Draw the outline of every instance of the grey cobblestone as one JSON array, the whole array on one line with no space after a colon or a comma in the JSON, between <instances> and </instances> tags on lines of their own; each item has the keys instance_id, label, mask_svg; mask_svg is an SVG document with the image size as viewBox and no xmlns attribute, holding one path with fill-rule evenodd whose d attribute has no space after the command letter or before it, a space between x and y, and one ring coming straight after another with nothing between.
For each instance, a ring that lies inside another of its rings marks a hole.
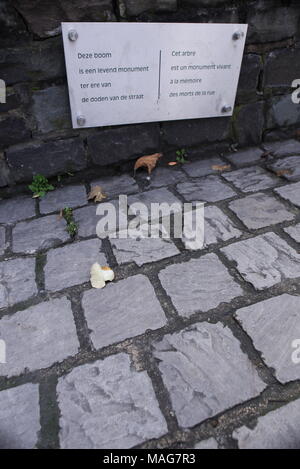
<instances>
[{"instance_id":1,"label":"grey cobblestone","mask_svg":"<svg viewBox=\"0 0 300 469\"><path fill-rule=\"evenodd\" d=\"M204 247L208 246L215 243L227 241L234 238L238 238L243 234L230 219L217 207L213 206L208 206L210 207L205 207L204 214ZM183 237L183 241L186 249L198 249L197 242L198 241L186 239L187 238Z\"/></svg>"},{"instance_id":2,"label":"grey cobblestone","mask_svg":"<svg viewBox=\"0 0 300 469\"><path fill-rule=\"evenodd\" d=\"M300 142L296 140L289 140L282 142L283 141L276 142L264 143L263 145L266 151L272 152L275 156L279 157L284 156L291 156L299 154L300 156Z\"/></svg>"},{"instance_id":3,"label":"grey cobblestone","mask_svg":"<svg viewBox=\"0 0 300 469\"><path fill-rule=\"evenodd\" d=\"M239 342L228 328L220 324L199 323L172 335L167 335L159 342L154 344L154 355L159 361L159 368L171 397L172 404L180 426L190 427L221 412L258 395L262 392L265 386L258 376L256 371L247 357L241 350Z\"/></svg>"},{"instance_id":4,"label":"grey cobblestone","mask_svg":"<svg viewBox=\"0 0 300 469\"><path fill-rule=\"evenodd\" d=\"M219 177L214 175L189 182L183 183L176 186L179 193L184 197L186 201L190 202L194 201L215 202L234 197L236 194L231 188L221 181Z\"/></svg>"},{"instance_id":5,"label":"grey cobblestone","mask_svg":"<svg viewBox=\"0 0 300 469\"><path fill-rule=\"evenodd\" d=\"M35 216L35 202L33 198L27 197L17 197L17 198L0 201L0 223L5 224L9 224L29 218Z\"/></svg>"},{"instance_id":6,"label":"grey cobblestone","mask_svg":"<svg viewBox=\"0 0 300 469\"><path fill-rule=\"evenodd\" d=\"M5 228L0 226L0 255L4 254L5 248L6 250L5 235Z\"/></svg>"},{"instance_id":7,"label":"grey cobblestone","mask_svg":"<svg viewBox=\"0 0 300 469\"><path fill-rule=\"evenodd\" d=\"M13 229L13 251L17 253L34 253L39 250L56 246L68 240L69 236L66 230L66 221L63 219L58 219L58 215L51 215L46 217L18 223Z\"/></svg>"},{"instance_id":8,"label":"grey cobblestone","mask_svg":"<svg viewBox=\"0 0 300 469\"><path fill-rule=\"evenodd\" d=\"M271 176L263 169L259 167L250 167L241 169L231 172L223 174L223 177L233 184L239 189L243 192L255 192L261 190L267 189L275 186L279 181L275 178Z\"/></svg>"},{"instance_id":9,"label":"grey cobblestone","mask_svg":"<svg viewBox=\"0 0 300 469\"><path fill-rule=\"evenodd\" d=\"M288 171L282 176L286 179L290 181L295 181L300 179L300 156L292 156L279 160L272 164L270 164L270 169L271 169L275 172L284 170Z\"/></svg>"},{"instance_id":10,"label":"grey cobblestone","mask_svg":"<svg viewBox=\"0 0 300 469\"><path fill-rule=\"evenodd\" d=\"M191 177L201 177L212 174L216 174L218 172L212 168L215 165L219 165L224 166L224 161L217 157L216 157L208 159L200 160L186 164L183 167L184 171Z\"/></svg>"},{"instance_id":11,"label":"grey cobblestone","mask_svg":"<svg viewBox=\"0 0 300 469\"><path fill-rule=\"evenodd\" d=\"M153 288L149 280L144 275L137 275L120 281L116 284L108 284L103 291L93 290L84 293L83 300L83 306L89 329L91 332L92 341L97 349L143 333L148 329L157 329L165 325L166 319L162 309L157 299Z\"/></svg>"},{"instance_id":12,"label":"grey cobblestone","mask_svg":"<svg viewBox=\"0 0 300 469\"><path fill-rule=\"evenodd\" d=\"M245 225L248 229L258 229L286 221L290 221L294 219L295 215L288 211L282 203L278 201L273 197L262 193L256 193L241 199L235 200L230 203L229 207Z\"/></svg>"},{"instance_id":13,"label":"grey cobblestone","mask_svg":"<svg viewBox=\"0 0 300 469\"><path fill-rule=\"evenodd\" d=\"M214 449L218 449L218 445L217 441L214 438L210 438L206 440L200 442L195 445L194 449L205 450Z\"/></svg>"},{"instance_id":14,"label":"grey cobblestone","mask_svg":"<svg viewBox=\"0 0 300 469\"><path fill-rule=\"evenodd\" d=\"M175 183L184 181L187 179L185 173L180 169L176 167L177 168L172 168L158 167L153 173L151 177L150 186L151 187L155 187L168 186Z\"/></svg>"},{"instance_id":15,"label":"grey cobblestone","mask_svg":"<svg viewBox=\"0 0 300 469\"><path fill-rule=\"evenodd\" d=\"M227 270L215 254L208 254L198 259L193 259L187 262L179 264L171 265L160 271L159 277L163 287L171 298L174 305L180 314L184 316L189 316L195 312L200 311L204 312L216 307L225 302L229 302L234 298L244 293L239 285L232 279Z\"/></svg>"},{"instance_id":16,"label":"grey cobblestone","mask_svg":"<svg viewBox=\"0 0 300 469\"><path fill-rule=\"evenodd\" d=\"M300 338L300 297L284 294L283 295L269 299L241 309L237 311L236 315L242 326L251 338L256 349L262 353L262 357L268 366L274 368L277 379L283 383L294 380L300 379L300 368L293 363L292 358L292 354L293 350L292 345L293 341Z\"/></svg>"},{"instance_id":17,"label":"grey cobblestone","mask_svg":"<svg viewBox=\"0 0 300 469\"><path fill-rule=\"evenodd\" d=\"M60 210L67 207L72 208L81 206L87 204L87 196L85 188L83 185L73 185L57 189L48 193L45 197L41 199L40 204L40 211L42 214L46 214Z\"/></svg>"},{"instance_id":18,"label":"grey cobblestone","mask_svg":"<svg viewBox=\"0 0 300 469\"><path fill-rule=\"evenodd\" d=\"M290 235L295 241L300 243L300 223L295 226L292 226L284 229L284 231Z\"/></svg>"},{"instance_id":19,"label":"grey cobblestone","mask_svg":"<svg viewBox=\"0 0 300 469\"><path fill-rule=\"evenodd\" d=\"M7 260L0 263L0 308L11 306L19 302L26 300L37 293L37 289L35 281L35 259L24 259L20 258L20 259Z\"/></svg>"},{"instance_id":20,"label":"grey cobblestone","mask_svg":"<svg viewBox=\"0 0 300 469\"><path fill-rule=\"evenodd\" d=\"M40 429L39 400L39 392L37 384L27 384L9 389L0 392L0 449L34 449L36 446Z\"/></svg>"},{"instance_id":21,"label":"grey cobblestone","mask_svg":"<svg viewBox=\"0 0 300 469\"><path fill-rule=\"evenodd\" d=\"M106 258L104 254L100 253L101 241L97 239L93 240L79 242L49 251L47 255L47 263L45 269L45 281L46 289L53 291L61 290L68 287L86 282L90 279L90 268L94 262L98 262L103 265L106 265Z\"/></svg>"},{"instance_id":22,"label":"grey cobblestone","mask_svg":"<svg viewBox=\"0 0 300 469\"><path fill-rule=\"evenodd\" d=\"M129 206L134 203L144 203L147 208L150 215L151 205L153 203L157 203L162 204L160 203L175 204L181 204L180 200L176 197L169 190L164 188L159 188L161 189L156 189L134 195L128 196L128 204ZM129 210L130 213L134 213L133 210ZM162 213L165 214L164 210Z\"/></svg>"},{"instance_id":23,"label":"grey cobblestone","mask_svg":"<svg viewBox=\"0 0 300 469\"><path fill-rule=\"evenodd\" d=\"M233 437L237 440L240 449L299 449L300 419L299 421L300 403L299 399L267 414L259 418L254 429L244 426L238 429L233 433Z\"/></svg>"},{"instance_id":24,"label":"grey cobblestone","mask_svg":"<svg viewBox=\"0 0 300 469\"><path fill-rule=\"evenodd\" d=\"M290 201L293 204L299 207L300 207L300 182L296 183L295 183L275 189L275 190L280 196L286 200Z\"/></svg>"},{"instance_id":25,"label":"grey cobblestone","mask_svg":"<svg viewBox=\"0 0 300 469\"><path fill-rule=\"evenodd\" d=\"M108 198L112 198L124 194L128 194L138 192L138 187L134 179L130 176L126 174L121 175L108 178L102 178L91 182L91 186L100 185L107 197Z\"/></svg>"},{"instance_id":26,"label":"grey cobblestone","mask_svg":"<svg viewBox=\"0 0 300 469\"><path fill-rule=\"evenodd\" d=\"M111 241L112 248L117 261L120 264L131 262L135 262L138 266L142 266L143 264L156 261L179 254L179 251L174 244L170 240L159 238L143 238L141 239L112 239Z\"/></svg>"},{"instance_id":27,"label":"grey cobblestone","mask_svg":"<svg viewBox=\"0 0 300 469\"><path fill-rule=\"evenodd\" d=\"M60 420L60 446L65 449L74 448L81 449L106 448L130 448L151 438L159 437L167 432L167 427L158 405L150 380L146 372L137 372L131 367L128 355L122 353L91 364L76 368L70 373L59 380L57 391L61 415Z\"/></svg>"},{"instance_id":28,"label":"grey cobblestone","mask_svg":"<svg viewBox=\"0 0 300 469\"><path fill-rule=\"evenodd\" d=\"M221 249L229 259L235 261L239 272L245 280L251 283L256 289L261 290L273 286L288 278L295 278L300 277L300 255L293 249L282 239L277 235L273 233L267 233L247 240L238 242L234 244Z\"/></svg>"},{"instance_id":29,"label":"grey cobblestone","mask_svg":"<svg viewBox=\"0 0 300 469\"><path fill-rule=\"evenodd\" d=\"M259 148L253 147L255 148L251 148L233 153L229 155L225 155L228 160L239 168L249 164L260 162L263 151Z\"/></svg>"},{"instance_id":30,"label":"grey cobblestone","mask_svg":"<svg viewBox=\"0 0 300 469\"><path fill-rule=\"evenodd\" d=\"M66 298L61 299L56 299L41 303L37 306L33 306L24 311L17 312L11 316L4 316L0 321L0 337L5 341L7 349L7 363L0 366L0 372L2 376L14 376L23 373L27 370L31 371L48 367L57 362L61 361L69 356L75 355L78 351L79 345L72 313L70 303Z\"/></svg>"}]
</instances>

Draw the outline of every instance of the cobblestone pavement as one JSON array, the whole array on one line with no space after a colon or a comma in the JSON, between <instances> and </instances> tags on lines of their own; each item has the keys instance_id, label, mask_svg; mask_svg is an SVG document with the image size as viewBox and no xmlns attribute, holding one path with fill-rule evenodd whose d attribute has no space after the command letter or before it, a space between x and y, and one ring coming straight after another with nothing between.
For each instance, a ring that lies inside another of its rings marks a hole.
<instances>
[{"instance_id":1,"label":"cobblestone pavement","mask_svg":"<svg viewBox=\"0 0 300 469\"><path fill-rule=\"evenodd\" d=\"M142 175L135 181L129 174L97 181L114 201L120 193L130 195L129 203L140 200L146 202L205 201L206 227L205 248L194 251L187 249L182 240L101 240L96 237L96 206L86 200L90 184L69 186L50 193L41 201L22 196L0 202L0 338L6 341L7 363L0 364L0 446L7 448L131 448L300 448L300 365L292 361L296 339L300 342L300 170L300 142L267 144L267 149L274 156L262 157L264 148L255 148L205 161L194 161L179 168L157 168L149 185ZM102 290L92 289L89 280L90 265L97 260L112 267L117 279ZM73 207L75 219L79 224L79 236L73 242L67 235L64 222L56 216L64 206ZM220 174L212 169L212 164L229 164L231 169Z\"/></svg>"}]
</instances>

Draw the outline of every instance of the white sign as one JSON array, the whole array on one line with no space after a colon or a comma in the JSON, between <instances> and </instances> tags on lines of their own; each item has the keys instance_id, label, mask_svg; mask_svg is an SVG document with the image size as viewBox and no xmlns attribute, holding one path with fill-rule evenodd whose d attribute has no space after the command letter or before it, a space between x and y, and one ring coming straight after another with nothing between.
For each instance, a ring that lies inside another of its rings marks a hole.
<instances>
[{"instance_id":1,"label":"white sign","mask_svg":"<svg viewBox=\"0 0 300 469\"><path fill-rule=\"evenodd\" d=\"M247 30L247 25L237 24L142 23L124 23L62 23L62 28L72 117L73 127L91 127L135 123L232 115L235 99Z\"/></svg>"}]
</instances>

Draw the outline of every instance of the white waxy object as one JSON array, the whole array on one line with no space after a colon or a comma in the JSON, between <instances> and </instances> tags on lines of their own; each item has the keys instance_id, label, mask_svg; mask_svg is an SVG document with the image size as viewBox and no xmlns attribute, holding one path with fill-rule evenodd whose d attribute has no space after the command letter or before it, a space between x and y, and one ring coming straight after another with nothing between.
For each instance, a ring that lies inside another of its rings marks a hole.
<instances>
[{"instance_id":1,"label":"white waxy object","mask_svg":"<svg viewBox=\"0 0 300 469\"><path fill-rule=\"evenodd\" d=\"M91 277L90 279L92 287L95 288L99 289L105 287L106 282L109 281L113 281L114 279L114 274L113 270L108 267L101 267L98 263L94 263L91 268L90 275L91 273Z\"/></svg>"}]
</instances>

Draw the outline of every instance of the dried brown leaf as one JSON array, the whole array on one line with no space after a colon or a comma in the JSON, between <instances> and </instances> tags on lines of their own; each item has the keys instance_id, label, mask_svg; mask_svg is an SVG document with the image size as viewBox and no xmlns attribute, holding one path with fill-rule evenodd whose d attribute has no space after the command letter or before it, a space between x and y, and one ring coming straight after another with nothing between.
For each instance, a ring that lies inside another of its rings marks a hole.
<instances>
[{"instance_id":1,"label":"dried brown leaf","mask_svg":"<svg viewBox=\"0 0 300 469\"><path fill-rule=\"evenodd\" d=\"M294 172L290 169L280 169L275 172L275 174L279 177L287 175L292 175L293 173Z\"/></svg>"},{"instance_id":2,"label":"dried brown leaf","mask_svg":"<svg viewBox=\"0 0 300 469\"><path fill-rule=\"evenodd\" d=\"M149 176L150 175L152 171L156 166L158 160L162 157L162 153L154 153L156 154L148 155L139 158L136 162L134 168L134 172L138 169L142 167L146 167L148 171Z\"/></svg>"},{"instance_id":3,"label":"dried brown leaf","mask_svg":"<svg viewBox=\"0 0 300 469\"><path fill-rule=\"evenodd\" d=\"M178 164L176 161L171 161L173 162L169 162L168 165L170 166L174 166Z\"/></svg>"},{"instance_id":4,"label":"dried brown leaf","mask_svg":"<svg viewBox=\"0 0 300 469\"><path fill-rule=\"evenodd\" d=\"M224 171L229 170L231 169L231 165L229 164L220 165L216 164L218 165L212 165L212 169L216 171Z\"/></svg>"},{"instance_id":5,"label":"dried brown leaf","mask_svg":"<svg viewBox=\"0 0 300 469\"><path fill-rule=\"evenodd\" d=\"M106 194L103 192L101 186L93 186L88 196L88 200L90 200L94 199L94 202L100 202L104 199L107 198Z\"/></svg>"}]
</instances>

